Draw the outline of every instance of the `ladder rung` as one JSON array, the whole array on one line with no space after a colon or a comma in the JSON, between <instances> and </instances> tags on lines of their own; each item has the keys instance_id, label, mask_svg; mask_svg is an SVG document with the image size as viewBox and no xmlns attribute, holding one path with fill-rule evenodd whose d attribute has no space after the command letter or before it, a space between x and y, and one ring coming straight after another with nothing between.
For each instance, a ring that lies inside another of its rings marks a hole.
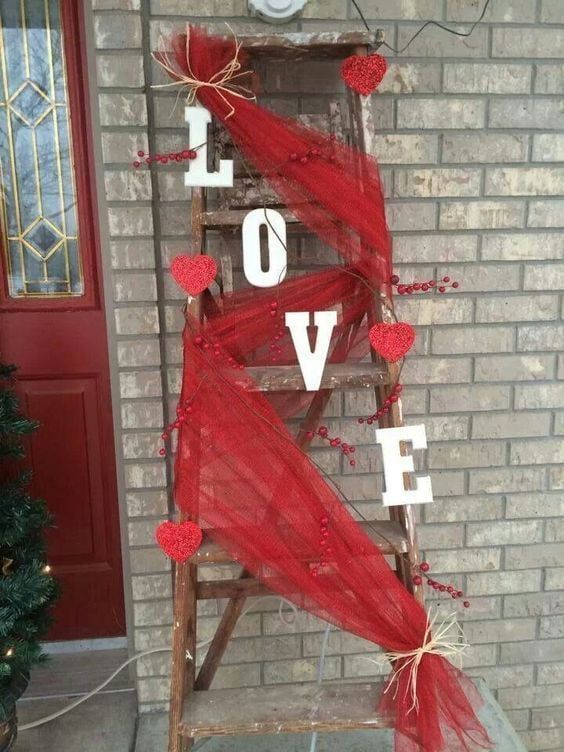
<instances>
[{"instance_id":1,"label":"ladder rung","mask_svg":"<svg viewBox=\"0 0 564 752\"><path fill-rule=\"evenodd\" d=\"M242 36L237 39L252 57L267 57L273 59L282 58L290 58L299 59L308 58L312 59L329 57L336 58L343 58L353 53L357 47L365 45L376 47L380 46L384 38L384 31L379 29L374 32L353 31L336 34L332 32L294 33L289 33L281 35L264 35Z\"/></svg>"},{"instance_id":2,"label":"ladder rung","mask_svg":"<svg viewBox=\"0 0 564 752\"><path fill-rule=\"evenodd\" d=\"M213 211L205 212L200 215L201 221L204 226L209 229L232 227L239 227L242 223L245 217L249 213L249 209L236 210L232 209L219 209ZM287 223L293 223L297 225L298 221L292 213L285 209L277 209L282 215ZM259 206L256 208L262 208Z\"/></svg>"},{"instance_id":3,"label":"ladder rung","mask_svg":"<svg viewBox=\"0 0 564 752\"><path fill-rule=\"evenodd\" d=\"M382 553L387 555L408 552L408 541L401 523L389 520L365 522L359 523L365 532L378 547ZM197 553L189 560L199 565L208 564L228 563L233 561L232 557L206 534L204 540ZM229 584L234 580L228 580ZM199 583L203 585L211 583Z\"/></svg>"},{"instance_id":4,"label":"ladder rung","mask_svg":"<svg viewBox=\"0 0 564 752\"><path fill-rule=\"evenodd\" d=\"M319 389L355 389L386 385L391 383L391 375L385 366L377 363L368 362L364 363L344 363L326 364ZM249 367L246 372L252 377L257 386L257 391L304 391L303 377L299 366L265 366L263 367Z\"/></svg>"},{"instance_id":5,"label":"ladder rung","mask_svg":"<svg viewBox=\"0 0 564 752\"><path fill-rule=\"evenodd\" d=\"M195 691L187 697L178 730L182 736L193 737L280 733L358 729L386 728L393 725L393 718L377 712L383 683L373 683L325 684L321 686L314 684L292 684L281 686L265 686L254 688Z\"/></svg>"}]
</instances>

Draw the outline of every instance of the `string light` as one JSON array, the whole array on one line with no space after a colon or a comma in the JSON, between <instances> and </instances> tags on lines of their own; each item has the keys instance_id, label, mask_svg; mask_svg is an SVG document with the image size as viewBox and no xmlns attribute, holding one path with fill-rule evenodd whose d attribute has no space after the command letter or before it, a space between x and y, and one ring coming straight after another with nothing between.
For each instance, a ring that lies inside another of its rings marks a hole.
<instances>
[{"instance_id":1,"label":"string light","mask_svg":"<svg viewBox=\"0 0 564 752\"><path fill-rule=\"evenodd\" d=\"M10 657L12 656L14 652L13 648L9 648L6 652L6 657Z\"/></svg>"},{"instance_id":2,"label":"string light","mask_svg":"<svg viewBox=\"0 0 564 752\"><path fill-rule=\"evenodd\" d=\"M43 573L47 574L51 572L51 568L49 564L48 564L46 565L45 565L42 571L43 571Z\"/></svg>"}]
</instances>

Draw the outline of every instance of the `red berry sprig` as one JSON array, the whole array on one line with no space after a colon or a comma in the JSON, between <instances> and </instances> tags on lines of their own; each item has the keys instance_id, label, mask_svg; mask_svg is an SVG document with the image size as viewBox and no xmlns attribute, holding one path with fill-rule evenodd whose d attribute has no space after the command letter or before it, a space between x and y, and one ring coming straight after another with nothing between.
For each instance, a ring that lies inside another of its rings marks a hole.
<instances>
[{"instance_id":1,"label":"red berry sprig","mask_svg":"<svg viewBox=\"0 0 564 752\"><path fill-rule=\"evenodd\" d=\"M356 453L356 446L341 441L340 437L330 437L327 426L320 426L317 430L317 435L323 439L329 442L330 446L339 449L346 456ZM315 432L309 430L306 434L308 439L314 438ZM353 468L356 464L355 458L349 459L349 463Z\"/></svg>"},{"instance_id":2,"label":"red berry sprig","mask_svg":"<svg viewBox=\"0 0 564 752\"><path fill-rule=\"evenodd\" d=\"M197 149L183 149L179 151L167 153L157 153L152 155L140 150L137 153L138 159L133 162L133 165L136 169L142 166L143 162L148 166L155 162L155 163L166 164L169 162L182 162L188 160L194 160L197 156Z\"/></svg>"},{"instance_id":3,"label":"red berry sprig","mask_svg":"<svg viewBox=\"0 0 564 752\"><path fill-rule=\"evenodd\" d=\"M285 327L282 321L279 310L279 305L277 301L272 301L269 305L269 312L271 317L276 319L275 326L276 332L273 340L269 346L270 350L270 359L272 363L277 362L282 352L282 349L279 343L284 336L285 331Z\"/></svg>"},{"instance_id":4,"label":"red berry sprig","mask_svg":"<svg viewBox=\"0 0 564 752\"><path fill-rule=\"evenodd\" d=\"M312 576L316 577L319 573L319 571L327 562L327 558L331 556L332 550L329 539L329 531L328 527L329 521L328 517L325 516L320 519L320 539L319 543L321 551L320 561L318 565L313 567L311 571Z\"/></svg>"},{"instance_id":5,"label":"red berry sprig","mask_svg":"<svg viewBox=\"0 0 564 752\"><path fill-rule=\"evenodd\" d=\"M399 400L399 396L403 389L403 385L396 383L382 405L376 410L376 412L366 418L358 418L358 423L362 424L365 422L370 425L379 420L382 415L388 413L390 410L392 405Z\"/></svg>"},{"instance_id":6,"label":"red berry sprig","mask_svg":"<svg viewBox=\"0 0 564 752\"><path fill-rule=\"evenodd\" d=\"M396 289L399 295L412 294L415 292L427 293L436 288L440 294L447 292L447 288L457 289L460 286L458 281L451 281L450 277L446 276L439 280L417 281L407 284L401 283L398 275L395 274L390 277L390 282Z\"/></svg>"},{"instance_id":7,"label":"red berry sprig","mask_svg":"<svg viewBox=\"0 0 564 752\"><path fill-rule=\"evenodd\" d=\"M419 566L415 565L413 568L416 573L412 577L413 584L418 586L422 584L424 579L426 580L428 586L439 592L445 592L451 595L452 599L459 599L464 597L464 593L462 590L458 590L453 584L446 585L432 578L427 574L430 570L430 566L428 562L422 562ZM463 604L464 608L470 608L470 602L464 599Z\"/></svg>"}]
</instances>

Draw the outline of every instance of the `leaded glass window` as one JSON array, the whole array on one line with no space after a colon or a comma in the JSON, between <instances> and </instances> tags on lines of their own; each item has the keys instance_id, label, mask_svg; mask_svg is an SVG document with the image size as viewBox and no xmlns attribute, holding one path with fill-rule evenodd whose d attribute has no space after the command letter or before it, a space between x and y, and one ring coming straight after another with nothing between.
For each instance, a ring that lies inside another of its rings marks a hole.
<instances>
[{"instance_id":1,"label":"leaded glass window","mask_svg":"<svg viewBox=\"0 0 564 752\"><path fill-rule=\"evenodd\" d=\"M77 209L65 64L60 15L59 0L0 0L0 176L2 188L2 242L7 264L10 297L54 297L83 295L84 285L78 243Z\"/></svg>"}]
</instances>

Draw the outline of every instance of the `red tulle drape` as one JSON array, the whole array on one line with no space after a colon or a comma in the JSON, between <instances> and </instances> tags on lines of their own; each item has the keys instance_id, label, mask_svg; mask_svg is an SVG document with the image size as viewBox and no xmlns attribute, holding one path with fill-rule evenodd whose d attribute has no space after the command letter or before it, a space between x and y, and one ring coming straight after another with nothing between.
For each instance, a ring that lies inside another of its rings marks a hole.
<instances>
[{"instance_id":1,"label":"red tulle drape","mask_svg":"<svg viewBox=\"0 0 564 752\"><path fill-rule=\"evenodd\" d=\"M284 421L303 407L303 395L287 393L268 399L259 392L245 367L269 363L278 317L291 310L337 310L339 322L333 337L330 361L364 357L368 348L364 315L372 287L385 289L390 273L390 241L376 163L371 158L291 120L273 114L245 100L201 86L197 97L228 129L237 147L265 176L291 211L340 254L346 266L289 279L270 290L245 290L206 307L208 318L204 324L189 318L184 333L184 361L181 406L190 408L188 419L181 424L175 470L175 502L198 521L237 561L274 591L329 622L395 652L413 651L424 643L427 613L399 581L378 549L346 509L345 501L296 443ZM441 656L426 652L420 663L417 682L418 710L412 708L408 671L390 674L380 708L394 716L396 752L460 752L489 746L489 740L474 712L480 700L470 679ZM235 54L234 42L191 28L187 61L186 34L174 37L170 56L178 72L208 82ZM289 159L289 155L307 153L311 148L332 154L333 159L311 159L306 165ZM293 348L287 338L281 341L280 363L295 363ZM365 425L367 443L374 441L373 430ZM277 301L276 315L271 315L271 302ZM329 530L325 539L320 530L324 524Z\"/></svg>"}]
</instances>

